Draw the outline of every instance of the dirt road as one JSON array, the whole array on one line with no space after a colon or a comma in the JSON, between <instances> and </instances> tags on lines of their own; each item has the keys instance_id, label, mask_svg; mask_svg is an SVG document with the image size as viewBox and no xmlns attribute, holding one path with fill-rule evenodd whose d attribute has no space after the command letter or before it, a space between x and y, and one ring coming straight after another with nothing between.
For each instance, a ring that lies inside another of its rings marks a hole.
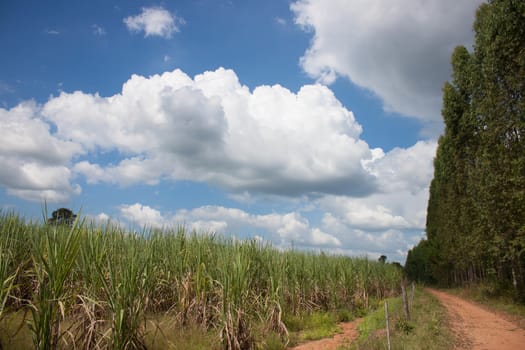
<instances>
[{"instance_id":1,"label":"dirt road","mask_svg":"<svg viewBox=\"0 0 525 350\"><path fill-rule=\"evenodd\" d=\"M290 349L293 350L333 350L337 349L343 345L348 345L354 340L358 338L359 334L357 328L358 324L363 320L361 319L356 319L355 321L342 323L341 322L340 327L342 331L341 333L337 334L334 337L308 342Z\"/></svg>"},{"instance_id":2,"label":"dirt road","mask_svg":"<svg viewBox=\"0 0 525 350\"><path fill-rule=\"evenodd\" d=\"M497 314L486 310L472 303L451 295L438 291L429 289L430 292L436 296L447 309L450 317L451 327L453 332L456 336L457 341L456 349L491 350L516 350L525 349L525 331L513 323L503 318Z\"/></svg>"}]
</instances>

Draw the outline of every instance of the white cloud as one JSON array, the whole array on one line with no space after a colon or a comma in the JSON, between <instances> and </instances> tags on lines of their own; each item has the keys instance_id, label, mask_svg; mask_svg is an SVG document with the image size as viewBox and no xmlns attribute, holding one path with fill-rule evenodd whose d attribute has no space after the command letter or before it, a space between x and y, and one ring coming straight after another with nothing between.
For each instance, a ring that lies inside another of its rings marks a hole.
<instances>
[{"instance_id":1,"label":"white cloud","mask_svg":"<svg viewBox=\"0 0 525 350\"><path fill-rule=\"evenodd\" d=\"M395 192L387 194L375 194L365 198L352 198L341 196L326 196L318 200L319 210L324 213L322 219L321 228L325 231L333 234L340 239L342 248L353 250L353 255L364 254L379 255L384 254L393 259L403 262L406 251L419 241L424 231L428 194L428 190L424 189L415 195L408 192Z\"/></svg>"},{"instance_id":2,"label":"white cloud","mask_svg":"<svg viewBox=\"0 0 525 350\"><path fill-rule=\"evenodd\" d=\"M428 189L433 176L433 161L437 145L435 141L420 141L410 148L404 149L396 148L385 154L377 152L374 160L366 163L365 168L377 177L379 185L377 192L365 197L360 198L332 195L322 197L318 201L319 206L326 214L324 219L333 224L343 225L350 229L356 229L368 231L380 231L389 229L402 230L423 230L425 226L426 212L428 197Z\"/></svg>"},{"instance_id":3,"label":"white cloud","mask_svg":"<svg viewBox=\"0 0 525 350\"><path fill-rule=\"evenodd\" d=\"M190 229L264 238L281 247L322 247L334 252L379 253L398 257L421 236L425 221L426 204L436 142L421 141L406 149L396 148L386 153L380 149L371 149L360 137L362 129L351 112L338 101L331 90L320 84L306 85L295 93L279 85L257 87L252 91L241 84L233 71L220 68L191 78L179 70L149 77L133 76L123 85L122 92L108 97L80 92L62 93L41 106L25 102L10 110L0 109L0 132L5 136L0 146L0 183L10 194L32 200L64 201L82 191L74 176L81 174L91 184L105 182L124 186L182 180L199 181L223 187L231 197L243 203L253 203L263 198L266 203L273 201L282 208L287 195L285 212L255 215L239 209L210 206L164 214L158 209L137 203L120 207L120 214L126 221L143 226L189 225ZM113 155L110 163L96 162L100 155L109 152ZM310 217L322 218L321 222L311 223Z\"/></svg>"},{"instance_id":4,"label":"white cloud","mask_svg":"<svg viewBox=\"0 0 525 350\"><path fill-rule=\"evenodd\" d=\"M471 44L473 36L472 27L475 10L483 1L479 0L460 1L452 0L431 0L427 1L411 0L394 1L390 0L298 0L291 5L296 23L305 29L313 31L313 38L310 46L301 59L302 68L311 76L325 83L331 83L339 76L347 77L356 84L374 92L383 100L385 109L429 121L440 122L441 90L444 82L450 78L450 56L455 46Z\"/></svg>"},{"instance_id":5,"label":"white cloud","mask_svg":"<svg viewBox=\"0 0 525 350\"><path fill-rule=\"evenodd\" d=\"M37 117L37 107L33 102L28 102L19 105L9 110L0 108L0 133L2 136L2 142L0 142L0 154L6 156L11 155L15 158L21 158L45 162L53 164L62 164L67 161L74 155L82 152L82 148L77 144L67 141L63 141L52 136L49 130L50 126Z\"/></svg>"},{"instance_id":6,"label":"white cloud","mask_svg":"<svg viewBox=\"0 0 525 350\"><path fill-rule=\"evenodd\" d=\"M179 32L180 30L179 26L184 24L184 19L178 17L161 7L152 7L148 8L142 8L142 12L139 15L126 17L123 21L128 29L133 32L144 32L145 37L152 36L158 36L166 38L170 38L174 32Z\"/></svg>"},{"instance_id":7,"label":"white cloud","mask_svg":"<svg viewBox=\"0 0 525 350\"><path fill-rule=\"evenodd\" d=\"M362 160L371 159L372 153L367 144L359 138L362 129L351 112L344 107L327 87L320 85L305 85L296 94L279 85L257 87L252 91L240 84L234 71L222 69L206 72L192 79L179 70L149 77L134 76L123 85L122 93L106 98L81 92L63 93L47 102L41 113L56 125L58 137L76 141L92 152L99 150L118 150L123 157L117 165L90 164L88 160L75 165L76 172L86 175L88 182L111 182L126 185L143 182L153 184L162 179L202 181L218 185L238 193L253 192L295 196L310 193L346 193L356 195L364 195L374 190L376 180L363 167Z\"/></svg>"},{"instance_id":8,"label":"white cloud","mask_svg":"<svg viewBox=\"0 0 525 350\"><path fill-rule=\"evenodd\" d=\"M146 205L137 203L132 205L121 205L120 214L126 221L140 226L153 227L177 227L182 226L200 233L216 233L242 239L255 239L273 242L274 247L288 249L293 246L299 249L321 249L330 253L366 256L376 258L383 254L387 255L390 261L404 261L407 250L419 241L424 233L421 229L407 229L386 227L376 230L370 230L366 228L356 228L349 222L334 215L326 213L319 226L313 225L303 216L298 212L276 213L257 215L251 214L239 209L216 206L204 206L189 210L180 210L175 213L163 213Z\"/></svg>"},{"instance_id":9,"label":"white cloud","mask_svg":"<svg viewBox=\"0 0 525 350\"><path fill-rule=\"evenodd\" d=\"M332 208L332 210L339 212L341 215L341 220L351 226L369 229L383 229L391 227L406 228L411 226L404 217L392 213L390 209L380 204L369 206L366 200L352 200L346 197L336 197L330 201L341 204ZM333 219L333 214L326 214L326 219Z\"/></svg>"},{"instance_id":10,"label":"white cloud","mask_svg":"<svg viewBox=\"0 0 525 350\"><path fill-rule=\"evenodd\" d=\"M382 192L392 193L398 191L409 191L412 193L417 193L428 188L430 181L433 176L433 162L437 146L436 141L420 141L407 149L395 148L389 152L384 156L377 156L375 160L369 162L365 162L364 167L378 178L379 185Z\"/></svg>"},{"instance_id":11,"label":"white cloud","mask_svg":"<svg viewBox=\"0 0 525 350\"><path fill-rule=\"evenodd\" d=\"M121 93L108 97L78 91L71 93L62 92L41 106L22 104L10 110L0 110L4 122L1 126L5 136L0 151L6 157L12 157L10 172L4 168L3 186L13 187L12 176L30 162L46 167L59 166L70 185L61 197L80 192L71 182L76 173L84 175L88 183L108 182L125 186L139 183L156 184L163 180L187 180L204 182L220 186L232 192L232 195L261 193L290 196L329 193L344 193L352 195L365 195L376 190L377 179L363 167L376 156L359 137L362 129L351 112L342 105L327 87L320 85L305 85L296 94L281 86L259 86L252 91L240 84L234 72L220 68L191 78L179 70L149 77L133 76L124 84ZM118 156L109 164L93 162L99 152L113 152Z\"/></svg>"},{"instance_id":12,"label":"white cloud","mask_svg":"<svg viewBox=\"0 0 525 350\"><path fill-rule=\"evenodd\" d=\"M79 195L81 191L80 185L71 184L72 176L71 172L66 166L54 165L48 165L25 159L15 159L12 157L4 155L0 155L0 162L3 166L0 170L0 183L7 188L8 194L32 201L64 202L72 195Z\"/></svg>"},{"instance_id":13,"label":"white cloud","mask_svg":"<svg viewBox=\"0 0 525 350\"><path fill-rule=\"evenodd\" d=\"M37 201L62 202L68 199L70 195L79 194L81 190L79 186L71 183L72 179L72 173L68 166L71 158L84 152L82 147L76 143L59 139L50 134L50 126L38 118L38 108L33 102L25 102L9 110L0 108L0 134L3 135L0 144L0 185L6 187L9 194L29 200Z\"/></svg>"},{"instance_id":14,"label":"white cloud","mask_svg":"<svg viewBox=\"0 0 525 350\"><path fill-rule=\"evenodd\" d=\"M133 224L145 227L161 227L165 225L165 221L162 217L160 211L159 211L148 206L141 205L140 203L136 203L131 205L122 205L120 208L120 213L123 217L125 219Z\"/></svg>"},{"instance_id":15,"label":"white cloud","mask_svg":"<svg viewBox=\"0 0 525 350\"><path fill-rule=\"evenodd\" d=\"M122 160L117 166L111 165L104 168L97 164L93 164L87 161L80 161L73 166L73 170L77 173L82 174L86 177L86 181L91 184L97 184L103 182L118 184L123 186L127 186L132 184L143 183L150 185L154 185L158 184L161 178L162 165L154 160L145 159L138 157Z\"/></svg>"},{"instance_id":16,"label":"white cloud","mask_svg":"<svg viewBox=\"0 0 525 350\"><path fill-rule=\"evenodd\" d=\"M158 227L184 225L191 230L202 232L215 232L228 235L243 235L238 238L262 237L280 248L290 248L292 245L301 249L322 249L331 253L367 256L375 259L383 254L387 255L390 261L404 262L407 251L420 240L424 233L428 195L428 187L432 177L432 162L436 146L435 142L420 142L407 149L395 149L387 153L375 149L373 160L367 162L366 167L379 176L380 191L364 197L352 197L341 195L324 195L313 201L308 201L310 207L283 213L275 213L255 215L239 209L216 206L206 206L188 210L180 210L172 214L162 214L154 209L155 215L150 215ZM322 220L314 225L302 214L306 212L321 216ZM135 219L130 221L143 223L144 220ZM295 208L301 207L301 203L296 203ZM137 214L139 218L146 216Z\"/></svg>"},{"instance_id":17,"label":"white cloud","mask_svg":"<svg viewBox=\"0 0 525 350\"><path fill-rule=\"evenodd\" d=\"M105 223L111 220L110 216L102 212L103 213L98 214L95 218L96 221L101 223Z\"/></svg>"},{"instance_id":18,"label":"white cloud","mask_svg":"<svg viewBox=\"0 0 525 350\"><path fill-rule=\"evenodd\" d=\"M384 254L390 258L402 262L405 257L406 251L419 241L423 235L426 219L426 213L428 198L428 188L433 175L433 160L437 144L431 141L426 142L420 141L410 148L404 149L396 148L385 154L380 150L374 150L373 160L365 162L365 168L378 177L378 191L368 196L359 198L337 195L327 195L319 198L316 202L320 211L324 212L321 227L324 231L336 234L344 248L339 252L344 253L361 254L365 253L374 257Z\"/></svg>"},{"instance_id":19,"label":"white cloud","mask_svg":"<svg viewBox=\"0 0 525 350\"><path fill-rule=\"evenodd\" d=\"M336 237L330 234L324 232L320 229L319 228L315 228L311 230L311 244L315 246L327 246L336 247L341 246L341 241Z\"/></svg>"},{"instance_id":20,"label":"white cloud","mask_svg":"<svg viewBox=\"0 0 525 350\"><path fill-rule=\"evenodd\" d=\"M423 232L422 230L403 230L392 228L384 228L380 230L371 230L361 229L353 227L339 218L332 215L326 214L323 219L322 228L328 232L340 232L338 236L341 240L341 245L338 249L346 250L350 250L352 255L386 255L392 260L396 260L401 262L405 259L403 255L398 252L406 252L411 246L419 241Z\"/></svg>"},{"instance_id":21,"label":"white cloud","mask_svg":"<svg viewBox=\"0 0 525 350\"><path fill-rule=\"evenodd\" d=\"M91 224L100 225L105 225L110 224L116 226L120 224L118 222L114 222L112 217L104 212L100 212L99 214L94 215L90 214L86 214L82 212L81 214L82 218L82 219L86 219L87 222Z\"/></svg>"},{"instance_id":22,"label":"white cloud","mask_svg":"<svg viewBox=\"0 0 525 350\"><path fill-rule=\"evenodd\" d=\"M426 188L416 193L411 193L408 191L399 191L388 193L384 193L374 194L364 198L353 198L342 196L335 196L331 195L322 197L318 201L319 208L326 213L324 219L329 220L334 220L351 228L368 231L380 231L388 229L405 230L423 230L425 225L425 220L428 195L428 189Z\"/></svg>"},{"instance_id":23,"label":"white cloud","mask_svg":"<svg viewBox=\"0 0 525 350\"><path fill-rule=\"evenodd\" d=\"M175 227L182 226L200 233L219 233L225 235L232 235L238 238L250 238L263 236L272 241L278 246L289 247L293 244L305 247L324 247L329 249L338 247L342 244L338 238L315 227L311 227L309 221L297 212L293 212L282 214L275 213L262 215L254 215L239 209L219 206L205 206L189 210L180 210L173 214L161 214L161 212L146 205L137 203L132 205L122 205L119 210L123 218L130 222L141 226L158 227Z\"/></svg>"}]
</instances>

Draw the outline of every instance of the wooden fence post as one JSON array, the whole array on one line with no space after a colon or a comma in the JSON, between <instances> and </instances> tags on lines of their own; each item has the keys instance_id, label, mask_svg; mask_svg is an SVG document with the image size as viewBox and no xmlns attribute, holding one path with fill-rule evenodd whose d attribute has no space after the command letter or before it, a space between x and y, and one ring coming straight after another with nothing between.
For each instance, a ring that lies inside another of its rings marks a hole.
<instances>
[{"instance_id":1,"label":"wooden fence post","mask_svg":"<svg viewBox=\"0 0 525 350\"><path fill-rule=\"evenodd\" d=\"M408 299L406 289L406 282L404 279L401 284L402 293L402 297L403 301L405 318L408 321L410 319L409 310Z\"/></svg>"}]
</instances>

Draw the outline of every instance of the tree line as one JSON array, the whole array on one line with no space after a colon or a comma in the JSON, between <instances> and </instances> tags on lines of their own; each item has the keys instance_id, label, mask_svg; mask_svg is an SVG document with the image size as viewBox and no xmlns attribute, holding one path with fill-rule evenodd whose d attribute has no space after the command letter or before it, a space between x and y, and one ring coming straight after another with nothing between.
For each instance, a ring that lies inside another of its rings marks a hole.
<instances>
[{"instance_id":1,"label":"tree line","mask_svg":"<svg viewBox=\"0 0 525 350\"><path fill-rule=\"evenodd\" d=\"M446 128L439 140L434 165L434 177L431 183L427 212L426 239L409 251L405 266L407 274L413 279L448 286L461 285L467 283L488 282L499 291L511 291L518 300L525 301L525 49L525 0L493 0L478 7L474 24L475 40L472 52L461 46L456 48L451 56L452 80L444 84L442 114Z\"/></svg>"}]
</instances>

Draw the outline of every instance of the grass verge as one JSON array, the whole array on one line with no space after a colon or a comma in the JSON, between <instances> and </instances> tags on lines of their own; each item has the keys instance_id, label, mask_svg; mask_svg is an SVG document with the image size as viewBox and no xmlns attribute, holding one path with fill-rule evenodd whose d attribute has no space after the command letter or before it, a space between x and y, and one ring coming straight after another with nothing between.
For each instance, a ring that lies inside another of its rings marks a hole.
<instances>
[{"instance_id":1,"label":"grass verge","mask_svg":"<svg viewBox=\"0 0 525 350\"><path fill-rule=\"evenodd\" d=\"M333 336L342 331L338 323L351 321L355 318L350 311L346 310L338 310L340 311L324 313L318 312L306 315L296 316L287 316L284 321L288 329L290 336L290 341L288 346L294 346L309 341L332 337Z\"/></svg>"},{"instance_id":2,"label":"grass verge","mask_svg":"<svg viewBox=\"0 0 525 350\"><path fill-rule=\"evenodd\" d=\"M435 297L418 287L410 310L411 319L406 322L403 312L401 298L388 298L391 346L391 350L413 350L426 349L430 350L449 349L453 344L453 338L447 326L446 310ZM363 350L376 349L387 349L384 306L382 302L377 310L367 315L359 327L360 336L357 342L341 349Z\"/></svg>"},{"instance_id":3,"label":"grass verge","mask_svg":"<svg viewBox=\"0 0 525 350\"><path fill-rule=\"evenodd\" d=\"M293 346L303 342L325 338L331 336L339 331L335 315L331 313L313 313L309 315L293 316L287 317L284 321L290 333L290 345Z\"/></svg>"}]
</instances>

